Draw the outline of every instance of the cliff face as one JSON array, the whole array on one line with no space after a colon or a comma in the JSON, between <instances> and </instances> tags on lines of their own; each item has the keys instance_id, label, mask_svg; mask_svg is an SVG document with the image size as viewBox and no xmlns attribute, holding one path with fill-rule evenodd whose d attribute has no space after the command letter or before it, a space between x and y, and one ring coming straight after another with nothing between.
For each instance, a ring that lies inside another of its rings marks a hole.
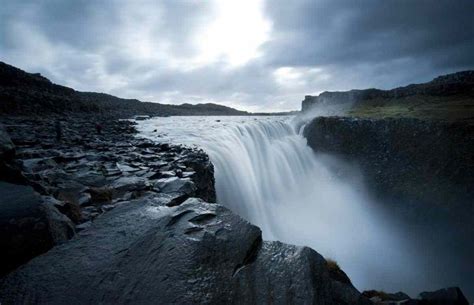
<instances>
[{"instance_id":1,"label":"cliff face","mask_svg":"<svg viewBox=\"0 0 474 305\"><path fill-rule=\"evenodd\" d=\"M423 248L427 261L436 257L430 268L446 264L450 266L445 275L464 286L471 298L474 293L472 288L474 270L472 266L474 230L472 223L472 216L474 212L474 136L474 125L468 121L439 121L404 118L365 119L349 117L317 117L307 124L303 132L308 144L316 152L332 154L360 168L369 191L375 198L380 208L399 224L399 228L408 232L407 236L415 240L417 245Z\"/></svg>"},{"instance_id":2,"label":"cliff face","mask_svg":"<svg viewBox=\"0 0 474 305\"><path fill-rule=\"evenodd\" d=\"M376 193L394 198L417 202L422 202L440 207L450 207L463 206L463 210L468 209L473 212L474 184L474 125L463 122L446 122L426 121L408 118L392 119L361 119L345 117L317 117L305 127L304 134L314 151L335 154L345 159L358 164L367 178L369 186L374 189Z\"/></svg>"}]
</instances>

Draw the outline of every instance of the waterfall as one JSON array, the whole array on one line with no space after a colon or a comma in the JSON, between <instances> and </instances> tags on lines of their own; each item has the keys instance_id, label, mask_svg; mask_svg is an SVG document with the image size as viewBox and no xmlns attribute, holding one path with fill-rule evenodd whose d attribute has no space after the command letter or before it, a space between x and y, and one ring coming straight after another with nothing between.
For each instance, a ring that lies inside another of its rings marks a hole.
<instances>
[{"instance_id":1,"label":"waterfall","mask_svg":"<svg viewBox=\"0 0 474 305\"><path fill-rule=\"evenodd\" d=\"M242 118L212 118L194 117L180 119L160 118L140 123L140 129L144 135L157 140L157 136L150 130L157 129L160 134L160 140L197 145L208 153L215 169L217 200L241 216L262 229L264 239L312 247L324 256L335 259L348 274L358 288L401 289L412 290L401 282L401 278L408 283L415 281L417 260L410 244L390 223L390 218L373 203L365 191L363 180L356 169L331 156L314 154L299 130L304 122L288 117Z\"/></svg>"}]
</instances>

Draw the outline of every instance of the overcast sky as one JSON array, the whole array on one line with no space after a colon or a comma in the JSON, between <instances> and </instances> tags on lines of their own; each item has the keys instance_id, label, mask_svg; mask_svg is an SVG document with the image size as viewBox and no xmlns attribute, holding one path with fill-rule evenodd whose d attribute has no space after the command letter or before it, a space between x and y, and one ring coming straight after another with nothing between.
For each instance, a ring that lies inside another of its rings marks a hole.
<instances>
[{"instance_id":1,"label":"overcast sky","mask_svg":"<svg viewBox=\"0 0 474 305\"><path fill-rule=\"evenodd\" d=\"M333 0L247 0L91 1L40 1L0 0L0 60L32 72L40 72L53 81L83 91L98 91L148 101L179 104L186 102L213 102L252 111L273 111L298 109L305 94L316 94L326 90L342 90L371 87L386 88L429 80L437 75L474 68L474 0L349 0L345 1Z\"/></svg>"}]
</instances>

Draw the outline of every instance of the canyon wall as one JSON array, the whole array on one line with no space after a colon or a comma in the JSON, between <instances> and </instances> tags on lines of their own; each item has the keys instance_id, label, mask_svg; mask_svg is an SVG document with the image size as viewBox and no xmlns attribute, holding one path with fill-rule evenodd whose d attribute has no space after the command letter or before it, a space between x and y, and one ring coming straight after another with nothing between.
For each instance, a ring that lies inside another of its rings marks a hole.
<instances>
[{"instance_id":1,"label":"canyon wall","mask_svg":"<svg viewBox=\"0 0 474 305\"><path fill-rule=\"evenodd\" d=\"M428 207L434 206L450 210L463 206L464 212L473 211L474 186L474 125L462 122L427 121L409 118L365 119L346 117L317 117L305 127L304 134L310 146L317 152L335 154L350 162L356 163L361 169L367 179L367 183L377 194L390 197L399 201L422 202Z\"/></svg>"}]
</instances>

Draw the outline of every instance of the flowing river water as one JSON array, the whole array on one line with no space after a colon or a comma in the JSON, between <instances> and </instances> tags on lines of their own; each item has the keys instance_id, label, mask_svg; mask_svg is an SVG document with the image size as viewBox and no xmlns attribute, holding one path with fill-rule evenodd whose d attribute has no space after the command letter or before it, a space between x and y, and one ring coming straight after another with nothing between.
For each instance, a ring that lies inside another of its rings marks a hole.
<instances>
[{"instance_id":1,"label":"flowing river water","mask_svg":"<svg viewBox=\"0 0 474 305\"><path fill-rule=\"evenodd\" d=\"M289 116L264 116L256 117L237 117L161 117L139 122L138 128L142 136L161 142L192 145L202 148L208 153L215 169L217 201L262 229L264 240L274 240L311 247L327 258L336 260L358 289L383 289L388 291L403 290L412 294L420 291L412 283L420 283L420 258L412 241L370 197L366 192L362 178L355 168L341 162L332 156L315 154L300 133L305 122L298 118Z\"/></svg>"}]
</instances>

